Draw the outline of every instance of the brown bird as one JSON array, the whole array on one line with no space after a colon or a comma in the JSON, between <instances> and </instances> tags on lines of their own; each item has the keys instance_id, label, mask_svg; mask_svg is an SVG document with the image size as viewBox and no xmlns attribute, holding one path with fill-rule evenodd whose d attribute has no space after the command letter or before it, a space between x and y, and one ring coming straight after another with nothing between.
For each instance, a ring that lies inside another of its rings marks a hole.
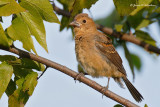
<instances>
[{"instance_id":1,"label":"brown bird","mask_svg":"<svg viewBox=\"0 0 160 107\"><path fill-rule=\"evenodd\" d=\"M125 70L122 64L122 62L121 58L117 52L112 44L112 40L106 35L105 34L98 31L94 22L87 14L83 13L79 14L75 17L73 22L70 23L70 25L74 27L75 39L75 46L76 56L79 63L87 74L92 75L90 76L98 78L101 77L108 77L108 83L106 88L108 89L110 77L112 77L122 88L123 86L122 80L123 80L128 88L134 99L138 102L142 101L143 97L131 83L127 78L127 75Z\"/></svg>"}]
</instances>

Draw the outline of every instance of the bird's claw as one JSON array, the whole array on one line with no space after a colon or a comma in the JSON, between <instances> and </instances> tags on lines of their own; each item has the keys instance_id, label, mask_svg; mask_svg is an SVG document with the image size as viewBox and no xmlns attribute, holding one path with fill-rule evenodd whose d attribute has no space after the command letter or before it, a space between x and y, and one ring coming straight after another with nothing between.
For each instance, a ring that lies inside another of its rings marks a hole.
<instances>
[{"instance_id":1,"label":"bird's claw","mask_svg":"<svg viewBox=\"0 0 160 107\"><path fill-rule=\"evenodd\" d=\"M76 77L74 78L75 82L75 84L77 80L83 76L85 75L82 73L78 73Z\"/></svg>"},{"instance_id":2,"label":"bird's claw","mask_svg":"<svg viewBox=\"0 0 160 107\"><path fill-rule=\"evenodd\" d=\"M107 86L102 88L102 100L104 95L104 94L106 91L107 89L108 91L109 86L107 84Z\"/></svg>"}]
</instances>

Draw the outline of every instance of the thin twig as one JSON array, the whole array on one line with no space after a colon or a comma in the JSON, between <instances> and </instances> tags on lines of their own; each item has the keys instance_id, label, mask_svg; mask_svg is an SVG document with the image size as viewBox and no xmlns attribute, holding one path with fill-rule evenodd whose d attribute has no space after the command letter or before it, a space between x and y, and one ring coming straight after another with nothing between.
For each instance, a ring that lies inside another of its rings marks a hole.
<instances>
[{"instance_id":1,"label":"thin twig","mask_svg":"<svg viewBox=\"0 0 160 107\"><path fill-rule=\"evenodd\" d=\"M13 53L20 56L20 57L32 59L33 60L43 64L49 67L51 67L55 69L60 71L60 72L64 73L69 76L73 77L75 79L77 76L79 74L74 71L64 66L52 61L47 59L40 56L35 55L19 49L13 46L9 48L7 47L3 47L5 46L0 45L0 49ZM76 79L83 83L87 85L101 93L102 93L107 97L108 97L125 106L130 107L138 107L137 105L126 99L114 93L109 90L105 90L105 93L104 91L104 87L103 87L94 81L87 78L83 76L80 76L80 77Z\"/></svg>"},{"instance_id":2,"label":"thin twig","mask_svg":"<svg viewBox=\"0 0 160 107\"><path fill-rule=\"evenodd\" d=\"M48 68L48 66L46 66L46 67L39 77L37 77L37 80L39 80L43 75Z\"/></svg>"}]
</instances>

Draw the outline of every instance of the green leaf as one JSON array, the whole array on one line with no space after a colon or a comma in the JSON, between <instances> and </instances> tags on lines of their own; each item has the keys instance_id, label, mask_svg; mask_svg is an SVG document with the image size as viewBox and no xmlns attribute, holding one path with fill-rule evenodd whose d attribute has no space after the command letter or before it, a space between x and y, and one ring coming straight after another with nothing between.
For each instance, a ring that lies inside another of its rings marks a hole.
<instances>
[{"instance_id":1,"label":"green leaf","mask_svg":"<svg viewBox=\"0 0 160 107\"><path fill-rule=\"evenodd\" d=\"M0 6L1 6L11 3L7 0L2 0L4 1L1 0L0 2Z\"/></svg>"},{"instance_id":2,"label":"green leaf","mask_svg":"<svg viewBox=\"0 0 160 107\"><path fill-rule=\"evenodd\" d=\"M72 8L74 12L75 11L75 12L83 9L83 8L87 8L88 9L99 0L88 0L90 1L86 0L88 1L84 0L74 0L74 3ZM76 9L76 4L78 7ZM78 6L78 4L79 4L79 5ZM76 10L74 10L74 9L75 9Z\"/></svg>"},{"instance_id":3,"label":"green leaf","mask_svg":"<svg viewBox=\"0 0 160 107\"><path fill-rule=\"evenodd\" d=\"M155 20L153 19L156 18L158 19L160 15L159 12L160 14L160 6L158 9L157 6L154 6L144 9L148 11L147 18L151 20ZM154 0L151 4L156 5L158 5L156 4L160 3L158 0ZM159 2L158 3L153 3L155 2Z\"/></svg>"},{"instance_id":4,"label":"green leaf","mask_svg":"<svg viewBox=\"0 0 160 107\"><path fill-rule=\"evenodd\" d=\"M11 38L15 41L16 40L18 40L22 42L23 44L23 48L29 51L31 51L31 48L36 54L36 51L34 47L32 37L31 39L31 34L27 25L23 20L20 14L18 14L18 16L12 21L12 25L7 29L7 32L10 37Z\"/></svg>"},{"instance_id":5,"label":"green leaf","mask_svg":"<svg viewBox=\"0 0 160 107\"><path fill-rule=\"evenodd\" d=\"M137 38L138 38L143 41L145 41L145 42L154 46L156 46L156 43L154 39L146 32L140 30L136 30L135 33Z\"/></svg>"},{"instance_id":6,"label":"green leaf","mask_svg":"<svg viewBox=\"0 0 160 107\"><path fill-rule=\"evenodd\" d=\"M144 107L148 107L147 103L146 105L145 103Z\"/></svg>"},{"instance_id":7,"label":"green leaf","mask_svg":"<svg viewBox=\"0 0 160 107\"><path fill-rule=\"evenodd\" d=\"M45 67L43 64L37 62L30 59L24 58L21 59L22 67L24 68L31 69L35 69L39 71L44 71Z\"/></svg>"},{"instance_id":8,"label":"green leaf","mask_svg":"<svg viewBox=\"0 0 160 107\"><path fill-rule=\"evenodd\" d=\"M1 16L0 18L0 22L3 22L3 20Z\"/></svg>"},{"instance_id":9,"label":"green leaf","mask_svg":"<svg viewBox=\"0 0 160 107\"><path fill-rule=\"evenodd\" d=\"M9 55L0 55L0 61L2 62L7 61L5 62L11 61L15 61L17 58L15 56Z\"/></svg>"},{"instance_id":10,"label":"green leaf","mask_svg":"<svg viewBox=\"0 0 160 107\"><path fill-rule=\"evenodd\" d=\"M146 7L148 7L145 5L149 5L153 0L138 0L138 4L135 5L139 5L137 7L130 15L134 15L141 10Z\"/></svg>"},{"instance_id":11,"label":"green leaf","mask_svg":"<svg viewBox=\"0 0 160 107\"><path fill-rule=\"evenodd\" d=\"M63 9L66 11L70 11L71 10L75 0L58 0L58 2L59 2L63 5ZM60 29L61 32L66 26L68 30L69 27L69 25L68 27L69 23L70 19L69 21L70 18L69 17L63 16L61 20Z\"/></svg>"},{"instance_id":12,"label":"green leaf","mask_svg":"<svg viewBox=\"0 0 160 107\"><path fill-rule=\"evenodd\" d=\"M39 71L44 71L45 67L43 64L37 62L27 58L18 59L17 57L15 60L9 60L6 58L5 57L7 56L0 56L0 61L1 59L1 57L5 59L7 59L9 64L14 66L18 66L22 68L33 69L35 69Z\"/></svg>"},{"instance_id":13,"label":"green leaf","mask_svg":"<svg viewBox=\"0 0 160 107\"><path fill-rule=\"evenodd\" d=\"M122 105L118 104L113 107L124 107Z\"/></svg>"},{"instance_id":14,"label":"green leaf","mask_svg":"<svg viewBox=\"0 0 160 107\"><path fill-rule=\"evenodd\" d=\"M28 27L31 33L36 39L41 46L48 52L46 40L46 34L45 29L42 18L39 16L40 17L35 17L28 12L23 12L21 13L23 20L24 18L24 22L28 25Z\"/></svg>"},{"instance_id":15,"label":"green leaf","mask_svg":"<svg viewBox=\"0 0 160 107\"><path fill-rule=\"evenodd\" d=\"M41 14L36 6L27 1L24 1L24 0L19 4L24 8L26 9L30 12L24 12L23 11L22 16L24 20L27 24L29 28L32 35L35 36L36 39L41 46L48 52L46 40L46 34L43 22L41 15Z\"/></svg>"},{"instance_id":16,"label":"green leaf","mask_svg":"<svg viewBox=\"0 0 160 107\"><path fill-rule=\"evenodd\" d=\"M16 89L18 90L15 90L13 94L9 96L8 103L9 107L24 107L25 104L29 98L29 97L26 92L21 91L21 89Z\"/></svg>"},{"instance_id":17,"label":"green leaf","mask_svg":"<svg viewBox=\"0 0 160 107\"><path fill-rule=\"evenodd\" d=\"M66 7L65 9L64 7L65 11L67 7L67 11L68 10L71 11L73 5L75 1L76 0L57 0Z\"/></svg>"},{"instance_id":18,"label":"green leaf","mask_svg":"<svg viewBox=\"0 0 160 107\"><path fill-rule=\"evenodd\" d=\"M20 70L22 71L18 73L22 73L20 74L17 76L17 73L13 73L15 74L15 78L14 79L16 82L16 84L20 90L23 86L23 84L25 80L25 78L30 72L27 72L25 75L25 76L22 74L23 69ZM24 76L19 77L19 75L23 75ZM25 72L27 71L26 69Z\"/></svg>"},{"instance_id":19,"label":"green leaf","mask_svg":"<svg viewBox=\"0 0 160 107\"><path fill-rule=\"evenodd\" d=\"M23 68L31 69L35 69L39 71L43 71L45 68L46 67L42 64L37 62L30 59L24 58L21 59L21 64Z\"/></svg>"},{"instance_id":20,"label":"green leaf","mask_svg":"<svg viewBox=\"0 0 160 107\"><path fill-rule=\"evenodd\" d=\"M17 77L15 79L23 78L23 79L30 73L34 71L30 69L26 69L19 66L13 66L14 71L14 75ZM17 85L17 82L16 83Z\"/></svg>"},{"instance_id":21,"label":"green leaf","mask_svg":"<svg viewBox=\"0 0 160 107\"><path fill-rule=\"evenodd\" d=\"M115 28L117 32L121 32L123 25L121 24L117 24L116 23Z\"/></svg>"},{"instance_id":22,"label":"green leaf","mask_svg":"<svg viewBox=\"0 0 160 107\"><path fill-rule=\"evenodd\" d=\"M132 4L136 4L137 2L137 0L113 0L114 2L114 6L115 4L116 9L121 16L129 15L135 8L136 10L136 7L132 6Z\"/></svg>"},{"instance_id":23,"label":"green leaf","mask_svg":"<svg viewBox=\"0 0 160 107\"><path fill-rule=\"evenodd\" d=\"M20 0L23 2L20 2L24 5L21 5L32 13L32 11L36 11L35 10L38 11L42 18L47 21L50 22L60 23L56 15L53 11L53 8L49 1L50 0ZM31 7L31 9L28 8ZM33 10L31 10L32 8ZM27 7L28 6L30 7Z\"/></svg>"},{"instance_id":24,"label":"green leaf","mask_svg":"<svg viewBox=\"0 0 160 107\"><path fill-rule=\"evenodd\" d=\"M126 58L128 62L132 72L133 78L134 79L135 79L134 66L131 55L127 47L125 41L123 44L125 55Z\"/></svg>"},{"instance_id":25,"label":"green leaf","mask_svg":"<svg viewBox=\"0 0 160 107\"><path fill-rule=\"evenodd\" d=\"M11 79L5 92L6 93L8 97L13 94L16 89L16 83Z\"/></svg>"},{"instance_id":26,"label":"green leaf","mask_svg":"<svg viewBox=\"0 0 160 107\"><path fill-rule=\"evenodd\" d=\"M122 20L121 18L115 9L111 12L111 14L103 18L95 20L95 22L101 25L113 28L115 24L119 24Z\"/></svg>"},{"instance_id":27,"label":"green leaf","mask_svg":"<svg viewBox=\"0 0 160 107\"><path fill-rule=\"evenodd\" d=\"M13 73L13 69L12 66L5 63L1 63L0 66L0 99L1 97L7 88L8 85Z\"/></svg>"},{"instance_id":28,"label":"green leaf","mask_svg":"<svg viewBox=\"0 0 160 107\"><path fill-rule=\"evenodd\" d=\"M133 16L128 16L127 20L128 20L130 26L134 28L135 29L136 29L138 25L142 22L143 19L144 21L144 18L142 14L143 14L143 11L142 10L140 11L136 14ZM136 20L136 21L135 22L135 20Z\"/></svg>"},{"instance_id":29,"label":"green leaf","mask_svg":"<svg viewBox=\"0 0 160 107\"><path fill-rule=\"evenodd\" d=\"M69 18L65 16L63 16L61 20L60 31L62 31L65 27L69 25Z\"/></svg>"},{"instance_id":30,"label":"green leaf","mask_svg":"<svg viewBox=\"0 0 160 107\"><path fill-rule=\"evenodd\" d=\"M29 98L32 94L37 84L37 78L38 74L37 73L32 71L32 70L20 68L21 67L14 66L14 72L15 76L14 81L16 81L17 88L12 95L9 96L9 107L20 107L25 105Z\"/></svg>"},{"instance_id":31,"label":"green leaf","mask_svg":"<svg viewBox=\"0 0 160 107\"><path fill-rule=\"evenodd\" d=\"M142 23L138 23L140 24L136 27L136 30L138 30L142 28L147 26L152 23L150 20L145 19L140 22Z\"/></svg>"},{"instance_id":32,"label":"green leaf","mask_svg":"<svg viewBox=\"0 0 160 107\"><path fill-rule=\"evenodd\" d=\"M71 16L70 21L72 21L74 16L82 11L82 9L87 8L88 9L99 0L75 0L70 11L71 11L71 14L72 18Z\"/></svg>"},{"instance_id":33,"label":"green leaf","mask_svg":"<svg viewBox=\"0 0 160 107\"><path fill-rule=\"evenodd\" d=\"M155 12L160 13L160 7L156 9Z\"/></svg>"},{"instance_id":34,"label":"green leaf","mask_svg":"<svg viewBox=\"0 0 160 107\"><path fill-rule=\"evenodd\" d=\"M143 16L144 12L142 9L141 11L140 11L136 14L134 16L130 16L128 17L128 21L131 27L132 27L137 30L142 29L140 28L146 27L150 24L154 22L154 21L149 20L147 19ZM135 22L135 20L136 20L136 21Z\"/></svg>"},{"instance_id":35,"label":"green leaf","mask_svg":"<svg viewBox=\"0 0 160 107\"><path fill-rule=\"evenodd\" d=\"M28 95L30 95L31 96L33 92L35 87L36 87L37 83L37 78L38 74L35 72L31 72L33 73L28 74L25 79L25 82L23 84L23 91L27 91Z\"/></svg>"},{"instance_id":36,"label":"green leaf","mask_svg":"<svg viewBox=\"0 0 160 107\"><path fill-rule=\"evenodd\" d=\"M6 36L2 26L0 22L0 39L1 37L0 42L1 45L9 47L8 39L7 36Z\"/></svg>"},{"instance_id":37,"label":"green leaf","mask_svg":"<svg viewBox=\"0 0 160 107\"><path fill-rule=\"evenodd\" d=\"M1 0L0 3L0 16L10 16L8 15L19 13L25 11L25 9L23 8L18 4L17 3L15 0Z\"/></svg>"},{"instance_id":38,"label":"green leaf","mask_svg":"<svg viewBox=\"0 0 160 107\"><path fill-rule=\"evenodd\" d=\"M144 8L145 11L144 12L148 13L148 15L149 15L155 12L157 8L155 7L157 6L151 6L147 8ZM152 4L154 2L150 3ZM153 4L153 5L154 5L155 4ZM147 11L148 12L146 12L146 11Z\"/></svg>"},{"instance_id":39,"label":"green leaf","mask_svg":"<svg viewBox=\"0 0 160 107\"><path fill-rule=\"evenodd\" d=\"M131 57L134 65L139 71L141 69L142 63L140 57L134 54L131 54Z\"/></svg>"}]
</instances>

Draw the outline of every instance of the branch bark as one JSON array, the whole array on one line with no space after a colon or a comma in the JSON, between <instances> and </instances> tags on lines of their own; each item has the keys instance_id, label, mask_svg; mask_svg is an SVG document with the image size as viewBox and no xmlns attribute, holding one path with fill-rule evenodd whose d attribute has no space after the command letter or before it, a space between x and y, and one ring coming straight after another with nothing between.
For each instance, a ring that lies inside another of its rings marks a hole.
<instances>
[{"instance_id":1,"label":"branch bark","mask_svg":"<svg viewBox=\"0 0 160 107\"><path fill-rule=\"evenodd\" d=\"M97 24L96 26L98 27L96 28L103 32L109 35L113 36L117 38L121 38L119 39L124 40L135 44L142 47L143 48L147 50L155 53L160 54L160 49L154 46L147 43L136 38L134 35L125 33L123 34L113 31L113 29L106 27L105 27L101 25ZM53 7L55 12L60 15L67 16L65 17L70 17L71 15L69 12L59 8L60 7L55 6L54 2L53 5Z\"/></svg>"},{"instance_id":2,"label":"branch bark","mask_svg":"<svg viewBox=\"0 0 160 107\"><path fill-rule=\"evenodd\" d=\"M2 46L3 45L0 45L0 49L13 53L20 56L20 57L25 58L23 57L28 58L43 64L47 66L55 69L58 70L63 73L74 78L87 85L94 89L103 94L107 97L108 97L125 106L130 107L139 107L139 106L124 98L114 93L109 90L105 90L104 92L104 87L103 87L94 81L87 78L83 76L79 75L77 79L77 75L79 74L74 71L64 66L52 61L47 59L40 56L35 55L19 49L13 46L10 47L10 48Z\"/></svg>"}]
</instances>

